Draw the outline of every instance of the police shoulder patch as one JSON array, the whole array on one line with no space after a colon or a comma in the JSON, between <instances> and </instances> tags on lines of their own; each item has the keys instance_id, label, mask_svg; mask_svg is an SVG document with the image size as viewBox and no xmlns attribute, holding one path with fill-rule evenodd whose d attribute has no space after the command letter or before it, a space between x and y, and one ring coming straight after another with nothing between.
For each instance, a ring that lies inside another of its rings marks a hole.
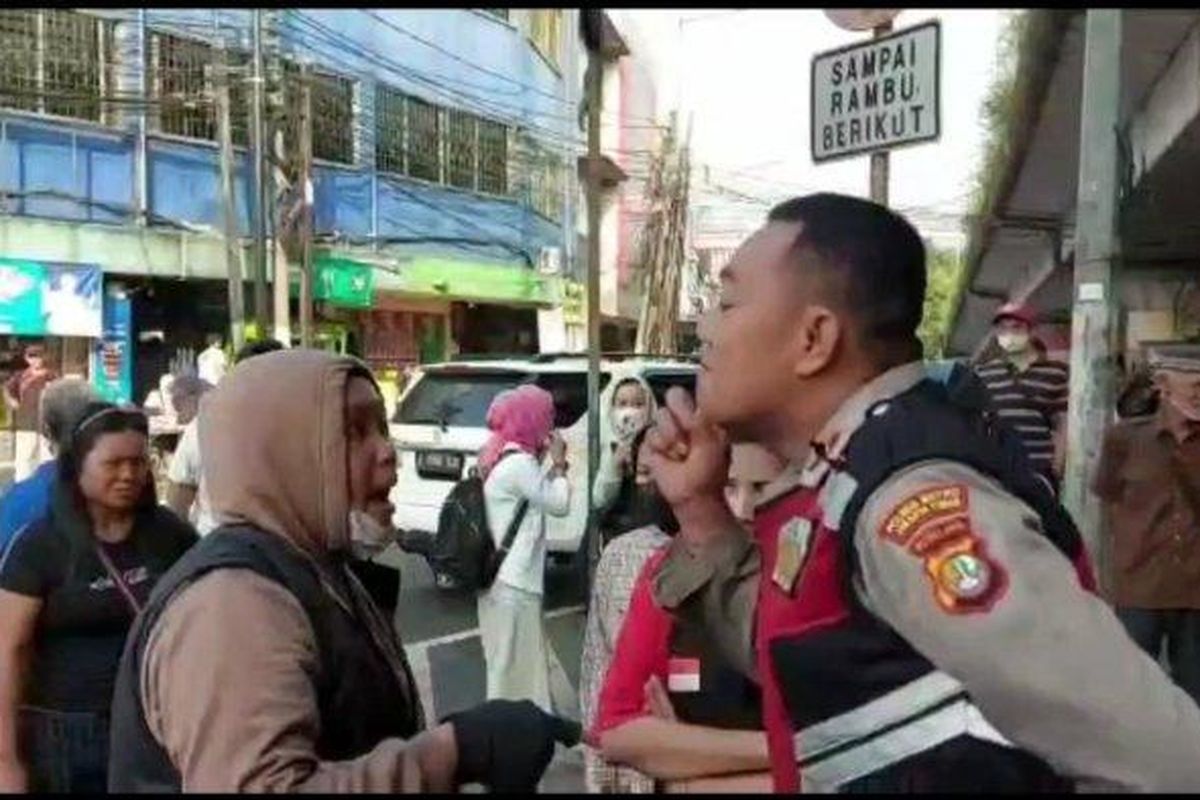
<instances>
[{"instance_id":1,"label":"police shoulder patch","mask_svg":"<svg viewBox=\"0 0 1200 800\"><path fill-rule=\"evenodd\" d=\"M886 518L880 528L880 535L902 545L906 545L913 535L930 522L963 514L968 511L967 487L963 484L945 484L921 489L900 501Z\"/></svg>"},{"instance_id":2,"label":"police shoulder patch","mask_svg":"<svg viewBox=\"0 0 1200 800\"><path fill-rule=\"evenodd\" d=\"M1006 592L1008 580L1003 567L986 552L986 543L975 534L968 511L968 490L965 484L946 484L923 488L900 501L887 516L879 529L880 536L902 547L922 562L925 574L931 582L935 601L947 613L959 614L987 612Z\"/></svg>"},{"instance_id":3,"label":"police shoulder patch","mask_svg":"<svg viewBox=\"0 0 1200 800\"><path fill-rule=\"evenodd\" d=\"M1006 591L1008 581L1006 572L986 551L986 544L971 532L969 526L964 533L948 541L923 559L925 570L932 583L935 602L945 611L954 614L980 613L989 611Z\"/></svg>"}]
</instances>

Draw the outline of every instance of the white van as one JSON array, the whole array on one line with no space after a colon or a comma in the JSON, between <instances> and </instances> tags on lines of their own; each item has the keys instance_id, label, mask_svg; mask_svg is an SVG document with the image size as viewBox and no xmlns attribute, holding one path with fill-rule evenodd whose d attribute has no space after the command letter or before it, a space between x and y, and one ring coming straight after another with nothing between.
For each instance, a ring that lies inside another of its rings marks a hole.
<instances>
[{"instance_id":1,"label":"white van","mask_svg":"<svg viewBox=\"0 0 1200 800\"><path fill-rule=\"evenodd\" d=\"M568 445L569 477L572 485L571 508L568 517L547 517L547 548L551 559L566 560L575 555L585 534L587 518L587 356L582 354L532 356L525 358L477 358L419 367L399 401L389 430L398 453L398 482L390 497L395 506L394 525L401 530L435 532L443 503L452 488L475 463L477 454L489 437L485 417L492 400L500 392L529 382L548 390L555 399L556 425ZM600 365L601 426L607 426L612 391L625 377L638 376L649 382L660 405L670 386L682 386L693 392L698 366L694 358L634 355L604 355Z\"/></svg>"}]
</instances>

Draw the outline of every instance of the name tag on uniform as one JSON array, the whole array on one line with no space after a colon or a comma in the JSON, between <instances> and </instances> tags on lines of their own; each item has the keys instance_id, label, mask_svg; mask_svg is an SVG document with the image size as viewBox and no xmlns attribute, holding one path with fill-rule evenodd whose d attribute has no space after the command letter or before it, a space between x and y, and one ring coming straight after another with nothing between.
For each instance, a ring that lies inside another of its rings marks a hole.
<instances>
[{"instance_id":1,"label":"name tag on uniform","mask_svg":"<svg viewBox=\"0 0 1200 800\"><path fill-rule=\"evenodd\" d=\"M797 517L790 520L781 527L778 538L776 562L772 577L773 582L784 592L790 594L795 584L808 551L813 529L812 522L806 518Z\"/></svg>"},{"instance_id":2,"label":"name tag on uniform","mask_svg":"<svg viewBox=\"0 0 1200 800\"><path fill-rule=\"evenodd\" d=\"M701 679L700 660L695 658L670 658L668 672L668 692L686 693L699 692L701 688Z\"/></svg>"}]
</instances>

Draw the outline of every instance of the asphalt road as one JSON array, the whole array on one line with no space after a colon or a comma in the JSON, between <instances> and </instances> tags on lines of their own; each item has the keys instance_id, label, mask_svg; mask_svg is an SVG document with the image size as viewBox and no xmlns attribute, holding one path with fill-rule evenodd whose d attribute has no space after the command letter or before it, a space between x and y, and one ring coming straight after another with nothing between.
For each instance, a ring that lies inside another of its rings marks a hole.
<instances>
[{"instance_id":1,"label":"asphalt road","mask_svg":"<svg viewBox=\"0 0 1200 800\"><path fill-rule=\"evenodd\" d=\"M401 588L395 623L406 649L428 718L432 721L485 701L485 671L474 595L437 588L424 558L393 548L377 560L401 568ZM546 574L546 626L551 652L551 690L557 713L578 720L579 665L584 626L584 593L575 570L551 567ZM584 788L581 749L566 750L560 746L540 788L544 792L582 792Z\"/></svg>"}]
</instances>

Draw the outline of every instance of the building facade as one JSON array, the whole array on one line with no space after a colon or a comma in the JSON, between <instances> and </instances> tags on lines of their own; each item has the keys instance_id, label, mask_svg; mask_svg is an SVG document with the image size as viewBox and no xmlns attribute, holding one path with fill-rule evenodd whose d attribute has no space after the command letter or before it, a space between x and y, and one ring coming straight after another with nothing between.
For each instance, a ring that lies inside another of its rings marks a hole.
<instances>
[{"instance_id":1,"label":"building facade","mask_svg":"<svg viewBox=\"0 0 1200 800\"><path fill-rule=\"evenodd\" d=\"M577 11L569 9L271 10L259 12L268 88L268 144L280 129L287 158L296 147L297 75L306 74L311 100L313 281L319 341L355 351L381 370L462 351L538 351L537 309L562 305L564 280L575 272L578 183L574 161L583 140L578 119ZM202 348L205 335L229 330L216 93L217 66L229 63L236 208L249 314L255 260L251 241L257 209L249 142L254 12L234 9L12 9L0 11L0 257L19 264L84 264L102 271L106 303L128 303L124 355L133 360L131 393L138 401L179 352ZM97 360L105 338L96 330L91 344L62 344L63 361Z\"/></svg>"}]
</instances>

